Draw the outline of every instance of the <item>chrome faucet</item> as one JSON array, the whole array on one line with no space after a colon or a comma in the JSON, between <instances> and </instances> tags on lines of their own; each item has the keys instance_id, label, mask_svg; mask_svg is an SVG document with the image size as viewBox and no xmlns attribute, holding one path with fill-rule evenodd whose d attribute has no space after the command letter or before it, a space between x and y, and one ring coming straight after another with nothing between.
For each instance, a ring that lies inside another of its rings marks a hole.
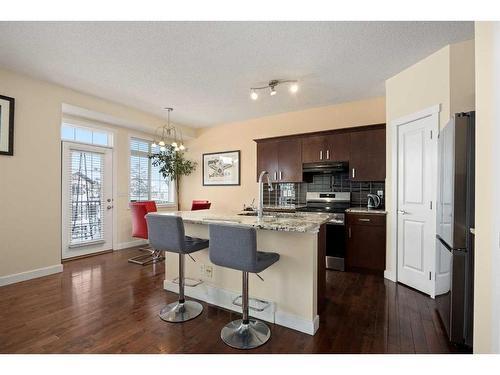
<instances>
[{"instance_id":1,"label":"chrome faucet","mask_svg":"<svg viewBox=\"0 0 500 375\"><path fill-rule=\"evenodd\" d=\"M258 218L261 219L263 215L263 189L264 185L263 180L264 174L267 178L267 183L269 186L269 191L273 191L273 187L270 180L269 175L267 171L262 171L259 176L259 181L258 179L259 187L259 198L257 214Z\"/></svg>"}]
</instances>

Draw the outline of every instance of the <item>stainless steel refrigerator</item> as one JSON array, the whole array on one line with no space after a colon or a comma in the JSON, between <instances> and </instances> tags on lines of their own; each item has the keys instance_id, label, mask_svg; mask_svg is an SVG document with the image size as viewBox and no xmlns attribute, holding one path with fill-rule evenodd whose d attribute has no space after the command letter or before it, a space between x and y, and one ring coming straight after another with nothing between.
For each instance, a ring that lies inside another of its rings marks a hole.
<instances>
[{"instance_id":1,"label":"stainless steel refrigerator","mask_svg":"<svg viewBox=\"0 0 500 375\"><path fill-rule=\"evenodd\" d=\"M452 120L440 131L438 145L438 192L437 217L436 302L439 314L451 342L472 347L474 278L474 248L475 140L475 112L456 114Z\"/></svg>"}]
</instances>

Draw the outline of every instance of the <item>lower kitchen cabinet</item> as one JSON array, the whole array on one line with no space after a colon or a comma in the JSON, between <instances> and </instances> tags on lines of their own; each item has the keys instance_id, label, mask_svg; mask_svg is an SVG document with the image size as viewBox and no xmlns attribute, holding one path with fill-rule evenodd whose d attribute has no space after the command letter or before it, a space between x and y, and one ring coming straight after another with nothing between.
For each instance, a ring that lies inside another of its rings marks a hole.
<instances>
[{"instance_id":1,"label":"lower kitchen cabinet","mask_svg":"<svg viewBox=\"0 0 500 375\"><path fill-rule=\"evenodd\" d=\"M386 216L381 214L369 214L347 213L346 249L345 264L347 271L363 272L383 275L386 263Z\"/></svg>"}]
</instances>

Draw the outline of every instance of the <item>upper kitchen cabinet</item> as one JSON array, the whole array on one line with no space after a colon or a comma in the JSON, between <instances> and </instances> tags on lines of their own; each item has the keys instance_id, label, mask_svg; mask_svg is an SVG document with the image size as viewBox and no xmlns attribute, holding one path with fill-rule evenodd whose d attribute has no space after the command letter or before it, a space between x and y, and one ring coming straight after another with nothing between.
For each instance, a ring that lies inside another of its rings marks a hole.
<instances>
[{"instance_id":1,"label":"upper kitchen cabinet","mask_svg":"<svg viewBox=\"0 0 500 375\"><path fill-rule=\"evenodd\" d=\"M350 147L350 133L333 133L335 134L311 136L305 136L302 140L302 162L305 163L319 162L336 161L349 161Z\"/></svg>"},{"instance_id":2,"label":"upper kitchen cabinet","mask_svg":"<svg viewBox=\"0 0 500 375\"><path fill-rule=\"evenodd\" d=\"M336 134L327 135L325 138L326 149L326 153L327 161L350 161L350 133L334 133Z\"/></svg>"},{"instance_id":3,"label":"upper kitchen cabinet","mask_svg":"<svg viewBox=\"0 0 500 375\"><path fill-rule=\"evenodd\" d=\"M351 180L356 181L384 181L386 176L386 137L385 124L373 129L356 131L351 132L350 137L350 157L349 161L350 175Z\"/></svg>"},{"instance_id":4,"label":"upper kitchen cabinet","mask_svg":"<svg viewBox=\"0 0 500 375\"><path fill-rule=\"evenodd\" d=\"M305 136L302 140L302 163L308 163L324 161L323 159L326 158L325 150L325 137L321 135L322 136Z\"/></svg>"},{"instance_id":5,"label":"upper kitchen cabinet","mask_svg":"<svg viewBox=\"0 0 500 375\"><path fill-rule=\"evenodd\" d=\"M302 157L301 142L298 137L292 139L257 141L257 179L262 171L265 170L268 172L272 182L302 182Z\"/></svg>"},{"instance_id":6,"label":"upper kitchen cabinet","mask_svg":"<svg viewBox=\"0 0 500 375\"><path fill-rule=\"evenodd\" d=\"M267 171L272 182L276 182L278 177L278 151L277 142L267 141L269 142L261 142L257 143L257 181L259 176L262 171Z\"/></svg>"}]
</instances>

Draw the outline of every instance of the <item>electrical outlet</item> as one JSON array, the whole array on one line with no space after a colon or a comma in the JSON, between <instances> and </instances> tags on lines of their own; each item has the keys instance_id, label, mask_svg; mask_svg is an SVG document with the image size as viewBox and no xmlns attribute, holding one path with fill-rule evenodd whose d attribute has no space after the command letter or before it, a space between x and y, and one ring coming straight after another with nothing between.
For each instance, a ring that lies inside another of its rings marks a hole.
<instances>
[{"instance_id":1,"label":"electrical outlet","mask_svg":"<svg viewBox=\"0 0 500 375\"><path fill-rule=\"evenodd\" d=\"M213 266L209 265L202 264L200 267L200 275L202 280L209 280L213 278Z\"/></svg>"},{"instance_id":2,"label":"electrical outlet","mask_svg":"<svg viewBox=\"0 0 500 375\"><path fill-rule=\"evenodd\" d=\"M205 278L208 279L212 279L213 277L213 267L210 265L206 265L205 268Z\"/></svg>"},{"instance_id":3,"label":"electrical outlet","mask_svg":"<svg viewBox=\"0 0 500 375\"><path fill-rule=\"evenodd\" d=\"M382 198L384 194L383 190L378 190L377 193L378 196Z\"/></svg>"}]
</instances>

